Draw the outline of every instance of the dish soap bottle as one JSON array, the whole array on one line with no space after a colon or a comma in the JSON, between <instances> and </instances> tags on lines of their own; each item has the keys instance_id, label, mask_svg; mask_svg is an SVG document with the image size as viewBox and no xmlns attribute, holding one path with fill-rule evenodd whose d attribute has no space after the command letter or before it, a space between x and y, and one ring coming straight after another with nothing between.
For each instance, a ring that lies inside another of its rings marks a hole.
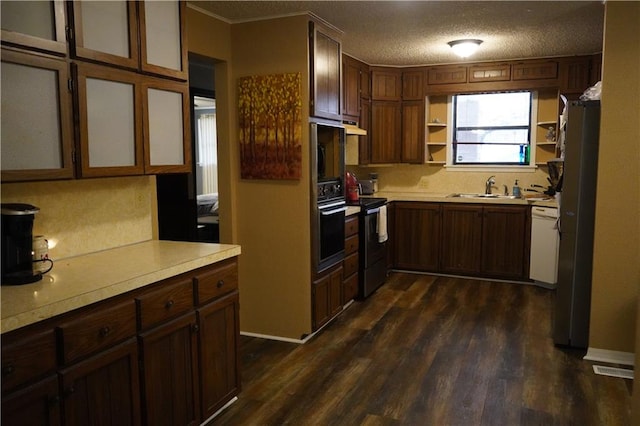
<instances>
[{"instance_id":1,"label":"dish soap bottle","mask_svg":"<svg viewBox=\"0 0 640 426\"><path fill-rule=\"evenodd\" d=\"M518 185L518 180L516 179L512 190L512 194L517 198L521 198L521 196L522 196L520 187Z\"/></svg>"}]
</instances>

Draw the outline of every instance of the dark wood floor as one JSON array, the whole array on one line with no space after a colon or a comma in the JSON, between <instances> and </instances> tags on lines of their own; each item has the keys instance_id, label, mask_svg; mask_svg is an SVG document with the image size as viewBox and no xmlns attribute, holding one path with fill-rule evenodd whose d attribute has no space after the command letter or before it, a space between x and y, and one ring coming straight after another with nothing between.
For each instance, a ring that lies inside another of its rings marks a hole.
<instances>
[{"instance_id":1,"label":"dark wood floor","mask_svg":"<svg viewBox=\"0 0 640 426\"><path fill-rule=\"evenodd\" d=\"M243 388L238 401L210 423L216 425L581 425L630 425L631 381L593 374L592 363L582 360L583 351L555 348L550 337L553 292L533 286L400 273L393 273L385 285L367 300L353 304L317 336L303 345L245 337L241 339Z\"/></svg>"}]
</instances>

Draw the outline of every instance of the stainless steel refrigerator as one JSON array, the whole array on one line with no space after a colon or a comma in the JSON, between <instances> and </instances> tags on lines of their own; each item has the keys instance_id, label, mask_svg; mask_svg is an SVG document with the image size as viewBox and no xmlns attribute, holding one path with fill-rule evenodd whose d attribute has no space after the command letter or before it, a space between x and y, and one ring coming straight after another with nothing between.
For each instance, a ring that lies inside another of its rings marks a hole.
<instances>
[{"instance_id":1,"label":"stainless steel refrigerator","mask_svg":"<svg viewBox=\"0 0 640 426\"><path fill-rule=\"evenodd\" d=\"M554 316L553 335L555 344L581 348L588 347L591 295L596 190L600 118L600 101L573 101L568 104L566 127L562 192L560 207L560 241L557 284Z\"/></svg>"}]
</instances>

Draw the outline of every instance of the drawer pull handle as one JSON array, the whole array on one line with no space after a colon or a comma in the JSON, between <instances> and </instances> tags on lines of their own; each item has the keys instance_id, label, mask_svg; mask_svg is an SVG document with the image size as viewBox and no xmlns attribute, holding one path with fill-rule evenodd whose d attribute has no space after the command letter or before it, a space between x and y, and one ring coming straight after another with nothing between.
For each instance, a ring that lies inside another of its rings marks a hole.
<instances>
[{"instance_id":1,"label":"drawer pull handle","mask_svg":"<svg viewBox=\"0 0 640 426\"><path fill-rule=\"evenodd\" d=\"M15 368L14 365L10 364L8 364L2 368L2 375L3 377L8 376L14 373L15 372Z\"/></svg>"},{"instance_id":2,"label":"drawer pull handle","mask_svg":"<svg viewBox=\"0 0 640 426\"><path fill-rule=\"evenodd\" d=\"M219 280L217 283L217 288L221 288L224 284L224 280Z\"/></svg>"},{"instance_id":3,"label":"drawer pull handle","mask_svg":"<svg viewBox=\"0 0 640 426\"><path fill-rule=\"evenodd\" d=\"M106 326L104 327L102 327L99 332L100 337L104 337L103 338L107 336L111 333L111 331L110 327Z\"/></svg>"},{"instance_id":4,"label":"drawer pull handle","mask_svg":"<svg viewBox=\"0 0 640 426\"><path fill-rule=\"evenodd\" d=\"M171 308L174 304L174 301L172 300L170 300L165 303L165 307L167 310Z\"/></svg>"}]
</instances>

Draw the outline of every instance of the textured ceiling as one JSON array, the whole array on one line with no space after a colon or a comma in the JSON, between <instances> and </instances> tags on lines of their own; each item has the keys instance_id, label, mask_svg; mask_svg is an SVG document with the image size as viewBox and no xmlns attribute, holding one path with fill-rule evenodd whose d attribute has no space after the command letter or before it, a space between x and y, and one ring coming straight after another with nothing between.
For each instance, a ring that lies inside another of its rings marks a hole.
<instances>
[{"instance_id":1,"label":"textured ceiling","mask_svg":"<svg viewBox=\"0 0 640 426\"><path fill-rule=\"evenodd\" d=\"M443 64L462 62L450 50L447 41L465 38L478 38L484 41L478 52L466 61L483 61L590 54L601 52L605 4L601 1L350 1L190 1L194 6L206 10L230 23L311 12L344 32L342 41L343 52L372 65L402 66Z\"/></svg>"}]
</instances>

